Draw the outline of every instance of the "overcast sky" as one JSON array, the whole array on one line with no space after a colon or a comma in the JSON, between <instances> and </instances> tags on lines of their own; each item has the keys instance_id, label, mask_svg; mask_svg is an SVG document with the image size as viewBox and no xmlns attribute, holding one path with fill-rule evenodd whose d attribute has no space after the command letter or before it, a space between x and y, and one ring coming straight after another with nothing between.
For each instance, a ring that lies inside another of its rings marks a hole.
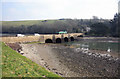
<instances>
[{"instance_id":1,"label":"overcast sky","mask_svg":"<svg viewBox=\"0 0 120 79\"><path fill-rule=\"evenodd\" d=\"M81 19L88 19L93 17L91 16L98 16L99 18L108 19L112 19L114 15L114 14L118 12L118 0L2 0L2 18L3 21L8 21L25 20L34 20L51 19L56 19L65 18L69 18L76 19L74 18Z\"/></svg>"}]
</instances>

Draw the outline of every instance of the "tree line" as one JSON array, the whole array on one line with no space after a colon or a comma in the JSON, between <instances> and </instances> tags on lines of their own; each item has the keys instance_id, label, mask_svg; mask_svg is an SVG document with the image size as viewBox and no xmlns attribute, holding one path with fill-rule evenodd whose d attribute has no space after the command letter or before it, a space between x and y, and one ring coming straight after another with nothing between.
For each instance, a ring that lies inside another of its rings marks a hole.
<instances>
[{"instance_id":1,"label":"tree line","mask_svg":"<svg viewBox=\"0 0 120 79\"><path fill-rule=\"evenodd\" d=\"M89 35L96 36L107 36L116 37L120 37L120 14L117 14L117 13L113 16L115 17L111 20L110 20L108 24L102 23L98 22L100 23L95 23L90 26L91 28L90 32L89 30Z\"/></svg>"}]
</instances>

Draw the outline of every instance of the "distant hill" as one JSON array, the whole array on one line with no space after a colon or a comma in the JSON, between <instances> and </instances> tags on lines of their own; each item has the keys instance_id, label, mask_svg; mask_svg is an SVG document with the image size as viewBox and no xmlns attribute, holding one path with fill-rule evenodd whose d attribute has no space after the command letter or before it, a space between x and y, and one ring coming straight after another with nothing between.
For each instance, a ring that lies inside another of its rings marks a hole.
<instances>
[{"instance_id":1,"label":"distant hill","mask_svg":"<svg viewBox=\"0 0 120 79\"><path fill-rule=\"evenodd\" d=\"M41 25L46 23L47 24L51 24L57 21L62 22L70 21L71 20L75 22L76 21L82 22L81 21L84 23L88 22L89 21L94 22L92 23L98 22L102 22L111 21L108 19L103 19L99 20L99 19L95 21L94 19L59 19L57 20L31 20L17 21L2 21L2 26L10 26L14 27L23 25L27 26L34 25Z\"/></svg>"},{"instance_id":2,"label":"distant hill","mask_svg":"<svg viewBox=\"0 0 120 79\"><path fill-rule=\"evenodd\" d=\"M110 27L110 20L108 19L67 19L61 18L63 19L49 20L33 20L17 21L2 21L2 33L15 34L19 33L26 34L42 33L42 34L45 33L43 34L48 33L58 33L60 31L67 31L69 33L81 33L79 32L85 33L89 32L91 28L91 25L97 23L102 23L106 25L108 27Z\"/></svg>"},{"instance_id":3,"label":"distant hill","mask_svg":"<svg viewBox=\"0 0 120 79\"><path fill-rule=\"evenodd\" d=\"M44 23L45 22L50 23L52 23L57 20L26 20L24 21L2 21L2 26L11 26L15 27L23 25L28 26L33 25L37 24L35 25L40 25Z\"/></svg>"}]
</instances>

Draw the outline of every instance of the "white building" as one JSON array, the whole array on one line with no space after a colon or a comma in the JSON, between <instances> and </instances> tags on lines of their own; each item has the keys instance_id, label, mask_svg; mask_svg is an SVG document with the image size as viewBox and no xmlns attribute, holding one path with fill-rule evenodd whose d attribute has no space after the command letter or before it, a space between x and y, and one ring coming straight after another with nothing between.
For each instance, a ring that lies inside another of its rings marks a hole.
<instances>
[{"instance_id":1,"label":"white building","mask_svg":"<svg viewBox=\"0 0 120 79\"><path fill-rule=\"evenodd\" d=\"M17 34L17 37L24 37L26 35L21 34Z\"/></svg>"},{"instance_id":2,"label":"white building","mask_svg":"<svg viewBox=\"0 0 120 79\"><path fill-rule=\"evenodd\" d=\"M34 36L40 36L40 34L36 33L35 32Z\"/></svg>"}]
</instances>

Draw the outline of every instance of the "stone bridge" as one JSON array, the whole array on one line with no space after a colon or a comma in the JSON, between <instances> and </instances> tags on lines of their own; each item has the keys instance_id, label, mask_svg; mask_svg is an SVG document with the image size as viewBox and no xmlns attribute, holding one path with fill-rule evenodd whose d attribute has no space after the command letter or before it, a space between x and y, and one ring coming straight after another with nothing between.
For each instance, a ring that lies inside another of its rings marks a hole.
<instances>
[{"instance_id":1,"label":"stone bridge","mask_svg":"<svg viewBox=\"0 0 120 79\"><path fill-rule=\"evenodd\" d=\"M38 36L34 36L30 35L32 36L17 37L1 37L3 42L8 43L16 43L19 42L17 43L31 42L36 42L49 43L59 43L73 41L76 39L78 38L76 37L82 37L83 35L83 33L69 33L65 34L41 34Z\"/></svg>"},{"instance_id":2,"label":"stone bridge","mask_svg":"<svg viewBox=\"0 0 120 79\"><path fill-rule=\"evenodd\" d=\"M74 41L74 40L78 38L76 37L82 37L83 35L83 33L70 33L68 34L56 34L50 35L52 34L46 35L44 37L44 42L47 43L60 43L65 42Z\"/></svg>"}]
</instances>

